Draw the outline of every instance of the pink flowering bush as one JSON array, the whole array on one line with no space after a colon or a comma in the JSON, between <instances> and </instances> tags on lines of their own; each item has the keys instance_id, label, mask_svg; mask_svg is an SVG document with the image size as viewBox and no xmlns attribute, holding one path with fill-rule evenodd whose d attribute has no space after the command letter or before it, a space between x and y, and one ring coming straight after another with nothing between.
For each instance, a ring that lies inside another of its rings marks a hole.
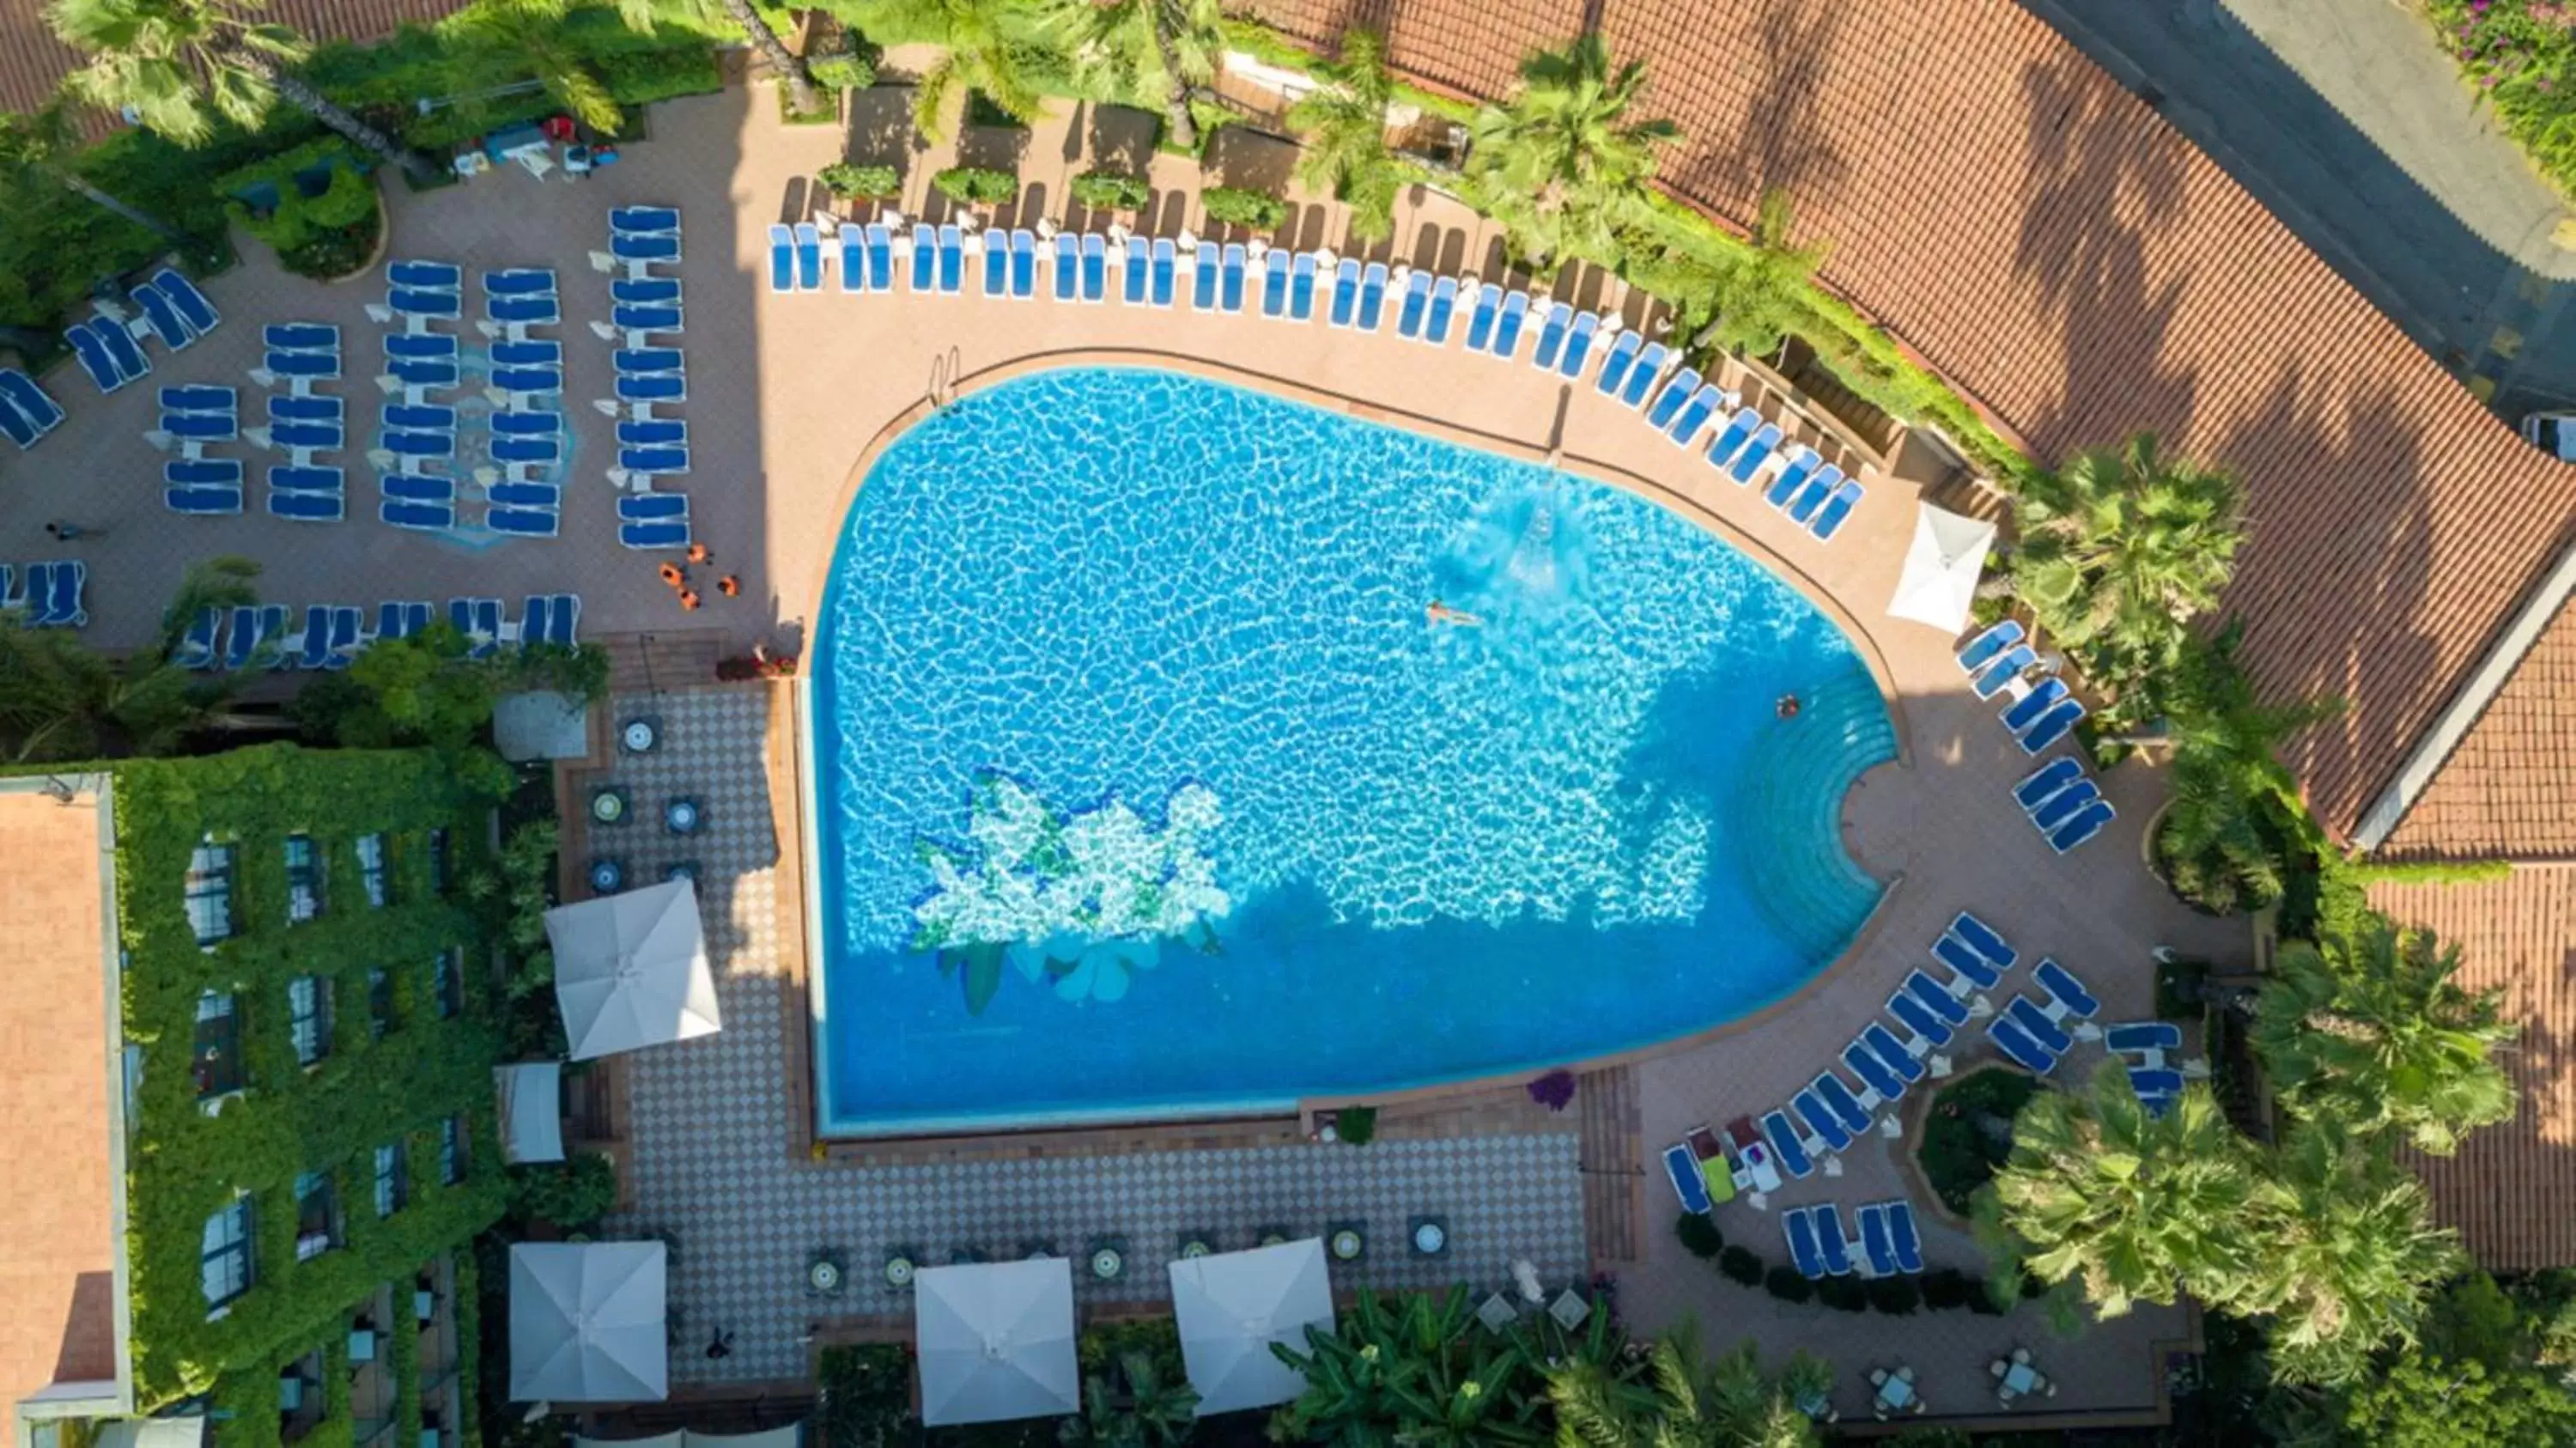
<instances>
[{"instance_id":1,"label":"pink flowering bush","mask_svg":"<svg viewBox=\"0 0 2576 1448\"><path fill-rule=\"evenodd\" d=\"M2426 8L2440 38L2484 103L2560 189L2576 195L2576 0L2430 0Z\"/></svg>"}]
</instances>

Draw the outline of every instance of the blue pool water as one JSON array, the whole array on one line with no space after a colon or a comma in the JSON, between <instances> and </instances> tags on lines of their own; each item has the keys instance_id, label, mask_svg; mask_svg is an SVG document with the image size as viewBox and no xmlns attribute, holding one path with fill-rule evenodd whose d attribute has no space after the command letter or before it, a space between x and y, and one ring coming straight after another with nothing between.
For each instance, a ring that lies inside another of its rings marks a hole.
<instances>
[{"instance_id":1,"label":"blue pool water","mask_svg":"<svg viewBox=\"0 0 2576 1448\"><path fill-rule=\"evenodd\" d=\"M1872 677L1833 623L1759 565L1677 515L1616 489L1252 392L1154 371L1087 369L1044 373L968 397L905 434L865 479L838 547L813 654L812 718L821 975L815 994L820 1125L840 1134L1285 1108L1301 1096L1374 1092L1548 1067L1697 1032L1781 998L1838 954L1880 894L1840 849L1837 807L1851 779L1895 750Z\"/></svg>"}]
</instances>

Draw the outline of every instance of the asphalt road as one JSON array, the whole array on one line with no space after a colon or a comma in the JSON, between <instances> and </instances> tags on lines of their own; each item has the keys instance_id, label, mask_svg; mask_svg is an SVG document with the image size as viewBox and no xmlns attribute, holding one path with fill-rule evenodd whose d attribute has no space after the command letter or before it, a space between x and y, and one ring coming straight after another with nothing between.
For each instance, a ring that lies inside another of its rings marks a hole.
<instances>
[{"instance_id":1,"label":"asphalt road","mask_svg":"<svg viewBox=\"0 0 2576 1448\"><path fill-rule=\"evenodd\" d=\"M2480 109L2424 19L2402 0L2021 0L2202 147L2446 367L2509 419L2538 406L2576 406L2576 322L2568 316L2576 259L2576 214Z\"/></svg>"}]
</instances>

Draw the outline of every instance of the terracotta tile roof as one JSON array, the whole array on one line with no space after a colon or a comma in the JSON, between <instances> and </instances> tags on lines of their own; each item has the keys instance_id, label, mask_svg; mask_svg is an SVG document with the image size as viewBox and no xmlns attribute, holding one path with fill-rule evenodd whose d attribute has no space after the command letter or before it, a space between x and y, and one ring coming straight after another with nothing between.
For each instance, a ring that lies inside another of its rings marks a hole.
<instances>
[{"instance_id":1,"label":"terracotta tile roof","mask_svg":"<svg viewBox=\"0 0 2576 1448\"><path fill-rule=\"evenodd\" d=\"M2530 451L2207 158L2022 8L1999 0L1711 0L1695 5L1599 0L1598 19L1618 55L1647 61L1655 106L1687 131L1664 171L1676 193L1740 225L1769 185L1795 196L1801 234L1832 243L1822 274L2050 458L2149 426L2191 454L2230 465L2249 481L2255 535L2228 603L2248 618L2245 656L2273 696L2338 694L2352 707L2299 742L2294 760L2323 819L2345 833L2465 678L2533 581L2576 536L2576 472ZM1506 57L1532 42L1560 42L1583 27L1586 5L1466 0L1258 0L1253 9L1296 36L1321 43L1349 23L1388 27L1397 64L1439 85L1486 94L1510 80Z\"/></svg>"},{"instance_id":2,"label":"terracotta tile roof","mask_svg":"<svg viewBox=\"0 0 2576 1448\"><path fill-rule=\"evenodd\" d=\"M54 1382L111 1380L115 1377L113 1279L116 1257L103 947L105 923L99 870L100 822L94 795L67 806L32 791L0 794L0 919L9 922L11 946L6 990L0 990L0 1100L7 1106L0 1158L14 1164L18 1181L0 1195L0 1434L10 1430L17 1400Z\"/></svg>"},{"instance_id":3,"label":"terracotta tile roof","mask_svg":"<svg viewBox=\"0 0 2576 1448\"><path fill-rule=\"evenodd\" d=\"M2450 858L2576 859L2576 601L2562 608L2378 852L2389 858Z\"/></svg>"},{"instance_id":4,"label":"terracotta tile roof","mask_svg":"<svg viewBox=\"0 0 2576 1448\"><path fill-rule=\"evenodd\" d=\"M40 105L79 62L78 54L58 42L45 18L46 0L0 0L0 110L24 111ZM402 23L432 20L461 8L461 0L271 0L259 13L260 21L285 25L316 41L365 41L389 34Z\"/></svg>"},{"instance_id":5,"label":"terracotta tile roof","mask_svg":"<svg viewBox=\"0 0 2576 1448\"><path fill-rule=\"evenodd\" d=\"M2429 1186L2443 1220L2458 1227L2479 1261L2494 1271L2576 1265L2576 1216L2565 1205L2576 1198L2576 866L2521 867L2503 881L2456 885L2380 885L2369 890L2371 903L2406 924L2428 928L2464 951L2460 983L2474 989L2504 988L2506 1018L2520 1023L2523 1038L2505 1059L2523 1094L2515 1120L2472 1134L2452 1159L2416 1158L2412 1163Z\"/></svg>"}]
</instances>

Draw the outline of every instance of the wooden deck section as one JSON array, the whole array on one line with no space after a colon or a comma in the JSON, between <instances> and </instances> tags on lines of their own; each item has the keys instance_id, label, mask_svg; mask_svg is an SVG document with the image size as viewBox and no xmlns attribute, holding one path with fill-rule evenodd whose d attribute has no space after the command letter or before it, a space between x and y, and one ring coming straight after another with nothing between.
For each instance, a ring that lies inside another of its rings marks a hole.
<instances>
[{"instance_id":1,"label":"wooden deck section","mask_svg":"<svg viewBox=\"0 0 2576 1448\"><path fill-rule=\"evenodd\" d=\"M1644 1226L1640 1184L1644 1175L1637 1074L1633 1068L1623 1065L1579 1074L1575 1104L1581 1132L1580 1163L1588 1253L1597 1272L1635 1264L1641 1258Z\"/></svg>"}]
</instances>

